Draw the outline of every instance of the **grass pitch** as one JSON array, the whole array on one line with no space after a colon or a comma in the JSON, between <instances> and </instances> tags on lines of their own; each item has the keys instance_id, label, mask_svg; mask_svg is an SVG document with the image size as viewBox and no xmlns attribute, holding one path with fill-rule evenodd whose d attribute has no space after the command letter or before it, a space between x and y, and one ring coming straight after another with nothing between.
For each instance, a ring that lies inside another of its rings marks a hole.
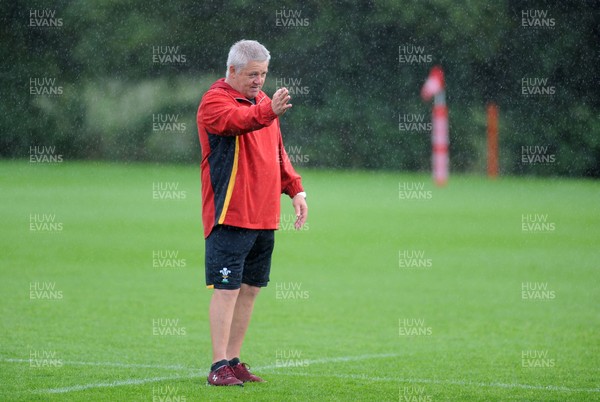
<instances>
[{"instance_id":1,"label":"grass pitch","mask_svg":"<svg viewBox=\"0 0 600 402\"><path fill-rule=\"evenodd\" d=\"M428 176L393 173L315 171L300 168L309 197L309 225L300 232L291 231L292 209L287 197L282 200L282 230L278 232L270 285L260 294L241 358L269 382L225 389L204 386L210 359L207 307L211 292L204 287L199 171L197 167L66 162L41 164L3 161L0 165L2 335L0 356L1 400L125 400L129 401L288 400L436 401L441 400L600 400L600 301L600 185L597 181L508 178L490 181L480 177L454 176L446 188L434 188Z\"/></svg>"}]
</instances>

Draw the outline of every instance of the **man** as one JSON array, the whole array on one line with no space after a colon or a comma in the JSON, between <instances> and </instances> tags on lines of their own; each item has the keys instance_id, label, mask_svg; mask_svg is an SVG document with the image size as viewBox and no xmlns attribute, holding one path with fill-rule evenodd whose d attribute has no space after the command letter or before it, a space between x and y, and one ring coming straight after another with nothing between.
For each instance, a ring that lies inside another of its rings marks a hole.
<instances>
[{"instance_id":1,"label":"man","mask_svg":"<svg viewBox=\"0 0 600 402\"><path fill-rule=\"evenodd\" d=\"M242 40L232 46L228 55L226 77L215 82L202 98L197 115L197 122L202 153L201 169L203 222L206 248L205 255L206 285L214 289L209 308L213 361L207 381L212 385L243 385L244 382L262 382L262 379L248 371L248 366L240 361L240 352L256 298L261 288L268 284L275 231L279 222L281 193L291 197L296 216L295 227L299 230L306 221L308 211L300 176L294 171L283 145L278 118L292 107L288 90L282 87L274 93L272 101L261 89L266 79L270 57L268 50L256 41Z\"/></svg>"}]
</instances>

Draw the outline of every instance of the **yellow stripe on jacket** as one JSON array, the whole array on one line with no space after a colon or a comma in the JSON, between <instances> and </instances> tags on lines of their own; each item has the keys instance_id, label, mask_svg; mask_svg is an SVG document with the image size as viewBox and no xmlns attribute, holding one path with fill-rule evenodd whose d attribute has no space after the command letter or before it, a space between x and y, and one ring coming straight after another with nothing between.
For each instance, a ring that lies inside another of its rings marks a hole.
<instances>
[{"instance_id":1,"label":"yellow stripe on jacket","mask_svg":"<svg viewBox=\"0 0 600 402\"><path fill-rule=\"evenodd\" d=\"M219 224L223 224L224 222L233 191L234 186L238 167L239 149L239 136L237 136L235 140L235 149L233 165L232 170L227 189L224 203L222 211L218 221Z\"/></svg>"}]
</instances>

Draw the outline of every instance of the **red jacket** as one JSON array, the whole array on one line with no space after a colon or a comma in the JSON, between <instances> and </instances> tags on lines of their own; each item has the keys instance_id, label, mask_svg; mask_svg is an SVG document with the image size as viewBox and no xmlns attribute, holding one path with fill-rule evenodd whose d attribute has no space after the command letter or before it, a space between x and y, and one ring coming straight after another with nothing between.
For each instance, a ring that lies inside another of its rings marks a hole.
<instances>
[{"instance_id":1,"label":"red jacket","mask_svg":"<svg viewBox=\"0 0 600 402\"><path fill-rule=\"evenodd\" d=\"M222 224L251 229L278 229L281 193L284 193L292 197L303 190L300 177L293 168L284 148L277 115L272 111L270 98L262 91L256 96L255 105L223 80L223 78L216 81L202 98L197 115L197 122L202 153L201 170L202 192L202 214L205 237L208 237L215 225Z\"/></svg>"}]
</instances>

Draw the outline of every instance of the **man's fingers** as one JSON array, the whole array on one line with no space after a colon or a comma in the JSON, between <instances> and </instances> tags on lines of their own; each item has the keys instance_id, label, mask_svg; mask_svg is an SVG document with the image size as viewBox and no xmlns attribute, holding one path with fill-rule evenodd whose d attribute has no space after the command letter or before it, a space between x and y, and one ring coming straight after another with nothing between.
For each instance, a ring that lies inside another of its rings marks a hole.
<instances>
[{"instance_id":1,"label":"man's fingers","mask_svg":"<svg viewBox=\"0 0 600 402\"><path fill-rule=\"evenodd\" d=\"M291 97L287 88L283 87L275 92L272 99L272 107L274 112L278 115L284 114L286 110L293 106L287 102L290 102Z\"/></svg>"},{"instance_id":2,"label":"man's fingers","mask_svg":"<svg viewBox=\"0 0 600 402\"><path fill-rule=\"evenodd\" d=\"M273 101L276 102L280 100L283 95L285 88L279 88L273 95Z\"/></svg>"},{"instance_id":3,"label":"man's fingers","mask_svg":"<svg viewBox=\"0 0 600 402\"><path fill-rule=\"evenodd\" d=\"M273 101L282 103L283 104L287 103L291 98L291 97L287 88L280 88L280 89L276 91L273 97Z\"/></svg>"},{"instance_id":4,"label":"man's fingers","mask_svg":"<svg viewBox=\"0 0 600 402\"><path fill-rule=\"evenodd\" d=\"M296 230L297 230L301 229L304 225L306 221L308 212L308 209L305 203L305 202L301 203L295 203L294 206L295 213L297 218L295 222L295 226Z\"/></svg>"},{"instance_id":5,"label":"man's fingers","mask_svg":"<svg viewBox=\"0 0 600 402\"><path fill-rule=\"evenodd\" d=\"M307 218L303 215L299 215L298 217L297 215L297 221L296 219L295 226L296 230L298 230L304 226L306 219Z\"/></svg>"}]
</instances>

